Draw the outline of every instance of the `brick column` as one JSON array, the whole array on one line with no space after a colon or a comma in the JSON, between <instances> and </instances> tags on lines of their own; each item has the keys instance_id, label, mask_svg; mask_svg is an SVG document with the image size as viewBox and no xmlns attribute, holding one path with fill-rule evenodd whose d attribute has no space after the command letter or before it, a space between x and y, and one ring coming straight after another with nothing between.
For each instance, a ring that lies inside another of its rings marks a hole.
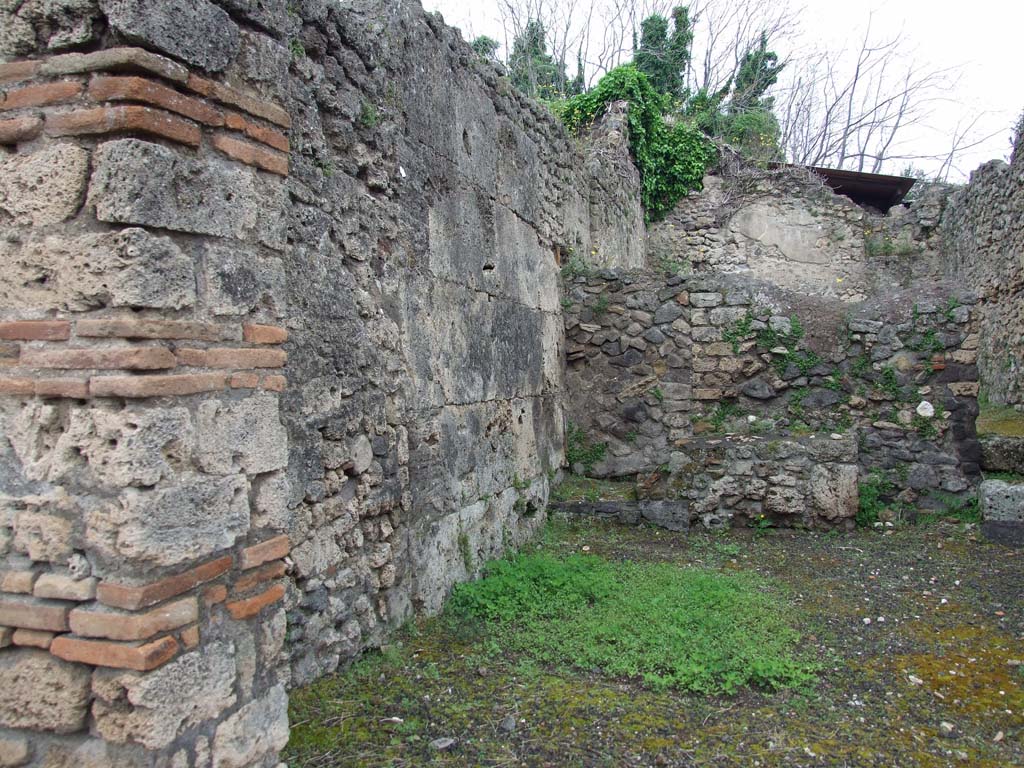
<instances>
[{"instance_id":1,"label":"brick column","mask_svg":"<svg viewBox=\"0 0 1024 768\"><path fill-rule=\"evenodd\" d=\"M0 420L0 765L243 766L273 764L288 735L282 654L288 547L284 473L289 451L277 401L286 384L288 332L283 327L284 180L289 166L288 115L280 106L141 47L123 47L0 63Z\"/></svg>"}]
</instances>

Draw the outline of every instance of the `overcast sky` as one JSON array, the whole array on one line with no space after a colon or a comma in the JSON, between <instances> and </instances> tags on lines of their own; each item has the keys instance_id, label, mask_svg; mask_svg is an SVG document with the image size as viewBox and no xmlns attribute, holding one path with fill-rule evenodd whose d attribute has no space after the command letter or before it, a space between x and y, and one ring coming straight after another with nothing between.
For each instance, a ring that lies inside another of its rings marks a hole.
<instances>
[{"instance_id":1,"label":"overcast sky","mask_svg":"<svg viewBox=\"0 0 1024 768\"><path fill-rule=\"evenodd\" d=\"M811 44L836 47L854 44L873 13L872 28L882 38L902 32L917 61L939 69L955 66L959 69L959 85L949 93L949 103L937 106L931 126L907 136L919 154L939 154L949 149L949 138L959 122L981 116L974 134L979 137L996 134L982 145L961 157L960 168L966 174L988 159L1008 157L1011 127L1024 108L1024 87L1020 84L1021 32L1024 27L1024 3L1019 0L974 0L968 3L939 0L904 0L861 4L855 0L793 0L806 10L801 14L804 40ZM440 11L448 24L461 28L466 39L483 33L502 40L496 0L421 0L427 10ZM928 162L917 163L929 171Z\"/></svg>"}]
</instances>

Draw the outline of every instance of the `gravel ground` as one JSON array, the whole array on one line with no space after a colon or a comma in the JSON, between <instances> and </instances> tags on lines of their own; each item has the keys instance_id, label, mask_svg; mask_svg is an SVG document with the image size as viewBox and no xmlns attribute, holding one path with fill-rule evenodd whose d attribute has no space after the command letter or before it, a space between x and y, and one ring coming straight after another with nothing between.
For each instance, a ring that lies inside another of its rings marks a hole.
<instances>
[{"instance_id":1,"label":"gravel ground","mask_svg":"<svg viewBox=\"0 0 1024 768\"><path fill-rule=\"evenodd\" d=\"M839 535L781 531L734 531L724 535L686 534L578 520L550 523L541 546L558 552L585 551L613 560L648 560L728 570L754 570L782 584L799 611L803 641L824 667L814 688L773 693L749 690L734 696L710 697L648 690L634 681L609 679L585 672L543 668L525 659L498 653L484 628L456 627L441 619L409 625L383 653L372 652L348 671L292 693L293 736L285 756L292 768L339 766L919 766L1024 767L1024 551L1002 548L981 540L973 527L951 523Z\"/></svg>"}]
</instances>

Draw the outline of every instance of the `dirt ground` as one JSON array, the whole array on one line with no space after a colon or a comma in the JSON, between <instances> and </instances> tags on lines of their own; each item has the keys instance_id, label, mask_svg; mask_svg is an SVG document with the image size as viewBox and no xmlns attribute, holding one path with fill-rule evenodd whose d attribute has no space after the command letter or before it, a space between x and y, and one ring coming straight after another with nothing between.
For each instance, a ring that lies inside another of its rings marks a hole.
<instances>
[{"instance_id":1,"label":"dirt ground","mask_svg":"<svg viewBox=\"0 0 1024 768\"><path fill-rule=\"evenodd\" d=\"M882 532L865 530L843 535L780 531L733 531L723 535L677 533L581 520L552 521L536 545L557 552L587 551L611 560L658 561L716 569L757 571L782 585L797 609L805 646L824 667L814 687L775 693L749 690L733 696L710 697L648 690L636 682L571 670L542 668L527 659L499 653L485 630L461 628L441 618L407 627L385 651L370 653L347 671L292 693L292 738L284 757L292 768L335 766L664 766L970 766L981 768L1024 766L1024 552L986 543L971 525L943 523Z\"/></svg>"}]
</instances>

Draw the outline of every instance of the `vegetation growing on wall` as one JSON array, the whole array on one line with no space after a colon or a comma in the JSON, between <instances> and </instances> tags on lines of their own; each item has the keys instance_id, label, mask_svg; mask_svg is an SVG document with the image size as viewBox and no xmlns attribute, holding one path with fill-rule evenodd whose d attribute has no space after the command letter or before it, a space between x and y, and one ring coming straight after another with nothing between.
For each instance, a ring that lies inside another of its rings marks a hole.
<instances>
[{"instance_id":1,"label":"vegetation growing on wall","mask_svg":"<svg viewBox=\"0 0 1024 768\"><path fill-rule=\"evenodd\" d=\"M589 92L570 98L560 108L562 119L571 130L578 130L593 123L612 101L627 101L630 105L627 119L631 151L641 176L642 198L646 218L649 222L662 219L686 193L700 189L707 167L713 162L716 153L712 144L695 125L687 121L668 122L665 118L671 100L656 91L646 76L633 65L625 65L610 72Z\"/></svg>"}]
</instances>

